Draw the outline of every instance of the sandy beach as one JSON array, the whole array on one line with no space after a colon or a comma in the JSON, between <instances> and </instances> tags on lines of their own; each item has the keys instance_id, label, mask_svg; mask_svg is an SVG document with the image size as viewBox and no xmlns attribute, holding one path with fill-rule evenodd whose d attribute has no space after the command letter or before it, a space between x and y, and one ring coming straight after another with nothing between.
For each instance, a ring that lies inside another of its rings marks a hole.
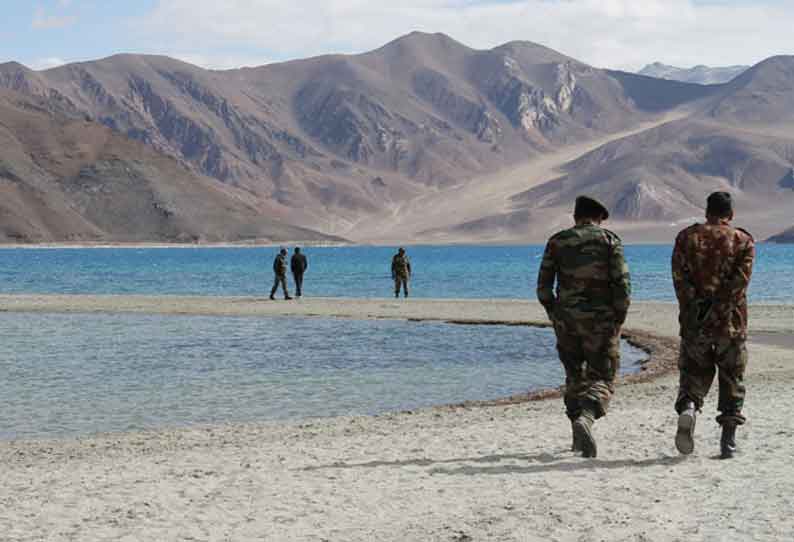
<instances>
[{"instance_id":1,"label":"sandy beach","mask_svg":"<svg viewBox=\"0 0 794 542\"><path fill-rule=\"evenodd\" d=\"M0 540L137 540L398 541L608 541L789 540L794 527L790 511L794 498L794 433L792 385L794 381L794 305L758 305L751 308L751 337L745 413L749 421L739 432L740 455L732 461L717 460L719 428L715 422L716 382L697 427L695 454L682 459L674 449L676 374L669 371L654 379L620 386L609 415L596 424L599 459L578 458L568 450L571 432L560 401L555 399L502 404L435 408L371 417L354 417L168 430L48 441L0 442ZM416 319L476 323L546 323L539 304L517 300L402 300L304 299L298 302L270 301L265 298L231 298L92 296L0 296L0 311L85 312ZM625 329L628 337L651 344L652 362L669 369L674 360L677 326L675 304L634 303Z\"/></svg>"}]
</instances>

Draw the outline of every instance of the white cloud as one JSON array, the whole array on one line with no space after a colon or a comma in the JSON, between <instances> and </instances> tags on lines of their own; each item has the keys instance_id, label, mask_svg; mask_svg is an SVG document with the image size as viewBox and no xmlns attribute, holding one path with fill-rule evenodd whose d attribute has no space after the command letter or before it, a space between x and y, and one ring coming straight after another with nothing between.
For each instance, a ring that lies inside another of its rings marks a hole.
<instances>
[{"instance_id":1,"label":"white cloud","mask_svg":"<svg viewBox=\"0 0 794 542\"><path fill-rule=\"evenodd\" d=\"M36 59L31 62L29 67L35 70L44 70L60 66L68 63L69 62L61 58L55 57L46 57L42 58Z\"/></svg>"},{"instance_id":2,"label":"white cloud","mask_svg":"<svg viewBox=\"0 0 794 542\"><path fill-rule=\"evenodd\" d=\"M65 15L55 15L47 14L43 8L36 7L31 25L35 29L52 29L68 27L75 23L77 19L75 16Z\"/></svg>"},{"instance_id":3,"label":"white cloud","mask_svg":"<svg viewBox=\"0 0 794 542\"><path fill-rule=\"evenodd\" d=\"M271 60L263 56L227 55L218 54L170 53L169 56L203 68L215 70L222 70L239 68L244 67L258 67L270 63Z\"/></svg>"},{"instance_id":4,"label":"white cloud","mask_svg":"<svg viewBox=\"0 0 794 542\"><path fill-rule=\"evenodd\" d=\"M468 45L485 48L512 40L535 41L597 66L636 68L655 60L686 66L701 63L718 65L756 62L774 54L791 52L790 21L794 8L794 0L769 0L708 4L696 3L692 0L517 0L510 2L458 0L299 0L159 0L156 6L144 19L142 26L175 49L201 51L222 47L224 51L243 50L248 54L253 50L275 58L284 59L334 52L359 52L373 48L412 30L447 33Z\"/></svg>"}]
</instances>

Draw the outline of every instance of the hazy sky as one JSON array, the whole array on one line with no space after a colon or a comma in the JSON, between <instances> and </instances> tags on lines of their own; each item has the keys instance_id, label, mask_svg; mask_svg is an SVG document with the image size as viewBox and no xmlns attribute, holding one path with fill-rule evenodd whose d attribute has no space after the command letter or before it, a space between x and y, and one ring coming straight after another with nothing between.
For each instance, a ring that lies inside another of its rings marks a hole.
<instances>
[{"instance_id":1,"label":"hazy sky","mask_svg":"<svg viewBox=\"0 0 794 542\"><path fill-rule=\"evenodd\" d=\"M776 54L794 54L794 38L790 27L794 16L794 0L309 0L0 0L0 62L13 59L38 69L76 60L92 59L122 52L166 54L207 67L225 68L264 63L335 52L359 52L372 49L413 30L445 33L472 47L487 48L512 40L535 41L598 67L637 69L654 60L681 66L751 64Z\"/></svg>"}]
</instances>

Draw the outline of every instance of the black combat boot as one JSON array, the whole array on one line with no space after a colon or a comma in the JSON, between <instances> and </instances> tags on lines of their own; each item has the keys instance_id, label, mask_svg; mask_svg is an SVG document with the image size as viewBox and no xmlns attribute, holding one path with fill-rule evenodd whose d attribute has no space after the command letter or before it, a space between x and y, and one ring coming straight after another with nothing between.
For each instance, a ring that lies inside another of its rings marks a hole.
<instances>
[{"instance_id":1,"label":"black combat boot","mask_svg":"<svg viewBox=\"0 0 794 542\"><path fill-rule=\"evenodd\" d=\"M595 418L594 414L590 411L585 409L581 413L573 423L572 426L573 432L574 446L578 445L583 457L590 458L595 458L597 455L597 446L592 432L592 428Z\"/></svg>"},{"instance_id":2,"label":"black combat boot","mask_svg":"<svg viewBox=\"0 0 794 542\"><path fill-rule=\"evenodd\" d=\"M729 459L734 457L737 449L735 437L737 424L733 423L724 423L722 426L722 432L720 445L721 447L721 459Z\"/></svg>"},{"instance_id":3,"label":"black combat boot","mask_svg":"<svg viewBox=\"0 0 794 542\"><path fill-rule=\"evenodd\" d=\"M684 408L679 415L678 422L677 433L675 439L675 444L678 451L684 455L688 455L692 453L694 449L694 434L696 419L696 408L691 400L684 404Z\"/></svg>"}]
</instances>

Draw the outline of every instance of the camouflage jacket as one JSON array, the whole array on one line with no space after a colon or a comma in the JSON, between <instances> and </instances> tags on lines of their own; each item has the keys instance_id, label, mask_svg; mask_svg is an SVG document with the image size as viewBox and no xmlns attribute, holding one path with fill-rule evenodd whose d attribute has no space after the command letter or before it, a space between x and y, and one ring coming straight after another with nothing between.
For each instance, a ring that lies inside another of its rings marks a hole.
<instances>
[{"instance_id":1,"label":"camouflage jacket","mask_svg":"<svg viewBox=\"0 0 794 542\"><path fill-rule=\"evenodd\" d=\"M629 271L625 261L621 239L614 233L593 224L583 224L555 234L547 243L538 275L537 288L537 298L551 316L561 310L574 317L595 315L611 318L620 326L625 320L630 303L631 287Z\"/></svg>"},{"instance_id":2,"label":"camouflage jacket","mask_svg":"<svg viewBox=\"0 0 794 542\"><path fill-rule=\"evenodd\" d=\"M400 256L402 255L396 254L393 259L391 269L393 277L408 278L411 273L411 268L410 261L407 255Z\"/></svg>"},{"instance_id":3,"label":"camouflage jacket","mask_svg":"<svg viewBox=\"0 0 794 542\"><path fill-rule=\"evenodd\" d=\"M273 263L273 270L275 274L280 277L282 276L286 276L287 271L287 267L286 256L281 254L278 254L275 259Z\"/></svg>"},{"instance_id":4,"label":"camouflage jacket","mask_svg":"<svg viewBox=\"0 0 794 542\"><path fill-rule=\"evenodd\" d=\"M734 228L726 220L716 223L696 224L680 232L676 239L672 260L672 274L680 309L681 337L697 336L745 338L747 333L747 290L751 277L755 253L754 241L751 235L743 230Z\"/></svg>"}]
</instances>

